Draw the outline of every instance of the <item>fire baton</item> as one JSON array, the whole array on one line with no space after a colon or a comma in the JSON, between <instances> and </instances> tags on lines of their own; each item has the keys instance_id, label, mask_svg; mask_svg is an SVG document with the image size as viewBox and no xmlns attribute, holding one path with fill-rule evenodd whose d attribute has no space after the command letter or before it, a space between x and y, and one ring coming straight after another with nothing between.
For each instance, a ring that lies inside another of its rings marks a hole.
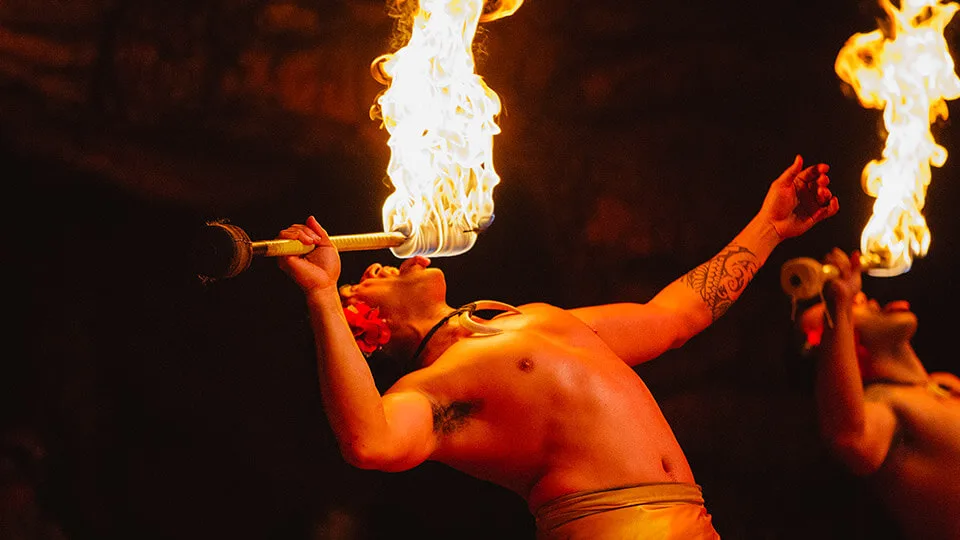
<instances>
[{"instance_id":1,"label":"fire baton","mask_svg":"<svg viewBox=\"0 0 960 540\"><path fill-rule=\"evenodd\" d=\"M314 249L315 245L306 245L297 240L280 239L253 241L243 229L233 224L221 222L208 222L203 234L197 240L195 253L199 276L205 280L234 277L248 268L255 256L270 257L307 254ZM377 250L402 246L410 237L401 231L388 232L329 236L333 244L340 252Z\"/></svg>"}]
</instances>

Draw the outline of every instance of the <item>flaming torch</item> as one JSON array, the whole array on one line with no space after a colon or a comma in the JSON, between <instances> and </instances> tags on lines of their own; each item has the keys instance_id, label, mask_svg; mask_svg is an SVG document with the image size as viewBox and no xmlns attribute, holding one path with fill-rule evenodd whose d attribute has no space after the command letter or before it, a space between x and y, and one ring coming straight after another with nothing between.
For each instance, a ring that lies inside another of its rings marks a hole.
<instances>
[{"instance_id":1,"label":"flaming torch","mask_svg":"<svg viewBox=\"0 0 960 540\"><path fill-rule=\"evenodd\" d=\"M521 1L493 4L485 15L483 0L421 0L412 22L412 31L408 44L395 53L382 56L373 62L374 77L390 86L379 97L371 112L372 116L382 118L382 125L390 134L388 142L391 152L387 173L395 189L385 202L382 213L384 230L389 231L404 227L414 232L408 241L390 249L397 257L458 255L470 249L475 243L477 234L489 226L494 216L493 191L500 181L492 162L493 136L501 132L495 120L501 110L500 99L476 73L472 45L479 21L499 18L515 11Z\"/></svg>"},{"instance_id":2,"label":"flaming torch","mask_svg":"<svg viewBox=\"0 0 960 540\"><path fill-rule=\"evenodd\" d=\"M939 119L948 119L947 101L960 97L960 84L944 33L960 4L938 0L901 0L899 9L888 0L878 0L887 17L887 24L873 32L853 35L839 52L835 64L836 74L854 89L863 107L882 109L887 138L881 159L869 162L862 171L863 190L875 199L872 215L862 231L860 246L861 262L869 275L884 277L900 275L910 270L914 257L925 257L930 245L931 235L922 212L925 202L926 190L931 180L931 166L942 167L947 160L948 150L935 141L930 126ZM836 269L821 266L811 258L789 260L782 268L781 283L785 291L795 299L807 299L819 294L825 281L836 277Z\"/></svg>"},{"instance_id":3,"label":"flaming torch","mask_svg":"<svg viewBox=\"0 0 960 540\"><path fill-rule=\"evenodd\" d=\"M392 154L386 171L395 190L385 200L382 212L384 233L330 237L340 251L390 248L396 257L459 255L473 247L478 234L490 226L494 217L493 191L500 181L492 161L493 136L501 132L495 121L502 108L499 98L475 72L473 42L479 24L513 14L523 0L420 0L410 25L411 31L407 44L393 53L380 56L370 65L374 78L388 86L371 109L371 117L380 118L389 135L388 145ZM232 277L247 268L254 255L272 256L305 254L314 249L295 240L272 240L253 242L240 227L222 222L210 222L211 234L219 240L220 250L229 253L229 262L215 256L216 264L205 264L216 271L206 273L206 277Z\"/></svg>"}]
</instances>

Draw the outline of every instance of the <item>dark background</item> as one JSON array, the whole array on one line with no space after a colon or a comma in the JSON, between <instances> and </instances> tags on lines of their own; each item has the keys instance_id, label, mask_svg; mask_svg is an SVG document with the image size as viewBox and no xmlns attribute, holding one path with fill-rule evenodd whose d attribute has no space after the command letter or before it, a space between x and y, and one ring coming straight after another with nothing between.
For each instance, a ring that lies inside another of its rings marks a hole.
<instances>
[{"instance_id":1,"label":"dark background","mask_svg":"<svg viewBox=\"0 0 960 540\"><path fill-rule=\"evenodd\" d=\"M342 463L321 408L303 297L271 260L258 259L237 278L204 283L192 261L192 244L207 220L228 219L261 240L313 213L334 235L378 231L385 196L386 135L367 113L381 87L368 74L370 60L391 49L392 21L380 0L296 1L7 0L0 7L0 172L5 184L7 327L13 346L0 363L0 533L15 538L121 539L266 538L532 538L533 523L522 501L511 493L430 462L401 475L356 470ZM778 247L738 304L705 333L639 369L685 448L718 530L726 538L897 538L866 490L825 455L816 435L809 359L801 356L788 300L779 287L779 267L792 256L821 257L833 246L854 250L873 203L860 189L860 170L884 145L880 111L862 109L832 71L836 54L852 33L876 29L875 4L850 0L691 2L528 1L512 17L482 26L477 70L505 102L496 143L496 221L469 253L433 261L449 274L451 305L486 297L516 304L542 300L569 307L616 301L642 301L722 248L758 210L769 183L800 153L810 162L827 162L842 211L806 235ZM908 298L921 321L914 345L930 370L960 371L948 337L957 327L957 284L960 126L941 121L934 135L953 154L934 172L924 211L934 238L929 253L902 277L865 279L865 290L881 300ZM371 262L393 258L384 251L343 254L344 276L352 280ZM956 20L947 33L955 45Z\"/></svg>"}]
</instances>

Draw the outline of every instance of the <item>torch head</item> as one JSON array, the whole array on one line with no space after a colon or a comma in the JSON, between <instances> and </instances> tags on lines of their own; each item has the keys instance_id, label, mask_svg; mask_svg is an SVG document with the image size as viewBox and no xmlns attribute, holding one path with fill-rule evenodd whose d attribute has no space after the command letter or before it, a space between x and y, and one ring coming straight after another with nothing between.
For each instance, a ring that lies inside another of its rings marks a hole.
<instances>
[{"instance_id":1,"label":"torch head","mask_svg":"<svg viewBox=\"0 0 960 540\"><path fill-rule=\"evenodd\" d=\"M819 295L826 281L832 277L836 269L831 266L825 266L813 258L805 257L800 257L786 261L781 269L781 286L786 294L795 299L802 300L810 299Z\"/></svg>"},{"instance_id":2,"label":"torch head","mask_svg":"<svg viewBox=\"0 0 960 540\"><path fill-rule=\"evenodd\" d=\"M193 252L195 267L202 280L210 280L233 277L244 271L250 266L253 256L251 239L243 229L228 223L217 221L207 223L196 239Z\"/></svg>"}]
</instances>

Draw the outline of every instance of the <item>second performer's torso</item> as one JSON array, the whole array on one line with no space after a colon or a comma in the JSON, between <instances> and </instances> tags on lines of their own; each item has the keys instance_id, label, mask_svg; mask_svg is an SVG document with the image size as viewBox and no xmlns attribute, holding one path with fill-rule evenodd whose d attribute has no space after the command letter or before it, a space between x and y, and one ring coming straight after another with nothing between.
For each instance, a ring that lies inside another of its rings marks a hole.
<instances>
[{"instance_id":1,"label":"second performer's torso","mask_svg":"<svg viewBox=\"0 0 960 540\"><path fill-rule=\"evenodd\" d=\"M960 436L960 382L950 374L931 374L931 383L923 385L873 384L866 389L867 400L885 403L893 409L900 426L883 464L872 479L878 493L903 526L909 538L956 540L960 537ZM935 383L939 380L951 383L941 386Z\"/></svg>"}]
</instances>

